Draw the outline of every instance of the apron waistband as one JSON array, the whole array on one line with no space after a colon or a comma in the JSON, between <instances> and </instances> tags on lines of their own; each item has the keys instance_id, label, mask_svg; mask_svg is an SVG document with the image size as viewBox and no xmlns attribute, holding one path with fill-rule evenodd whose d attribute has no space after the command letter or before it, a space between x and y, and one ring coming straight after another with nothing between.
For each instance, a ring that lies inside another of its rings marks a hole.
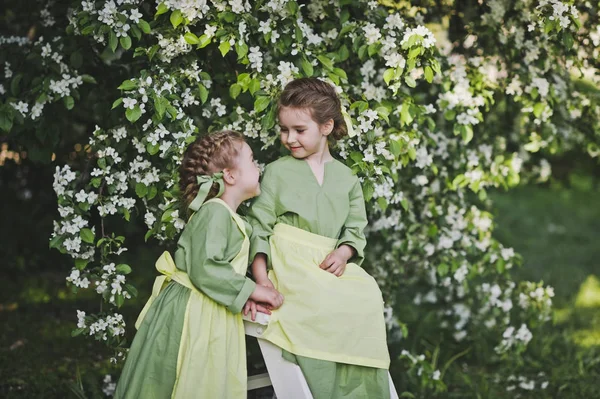
<instances>
[{"instance_id":1,"label":"apron waistband","mask_svg":"<svg viewBox=\"0 0 600 399\"><path fill-rule=\"evenodd\" d=\"M309 232L305 230L283 223L279 223L274 226L274 235L297 243L301 245L305 245L324 250L333 250L337 245L338 240L333 238L327 237Z\"/></svg>"},{"instance_id":2,"label":"apron waistband","mask_svg":"<svg viewBox=\"0 0 600 399\"><path fill-rule=\"evenodd\" d=\"M135 324L136 329L138 330L147 312L162 290L164 288L165 284L172 280L180 284L189 289L197 291L197 290L186 273L176 268L176 266L169 252L165 251L159 258L156 263L155 268L163 275L156 277L155 282L154 282L151 296L140 313Z\"/></svg>"}]
</instances>

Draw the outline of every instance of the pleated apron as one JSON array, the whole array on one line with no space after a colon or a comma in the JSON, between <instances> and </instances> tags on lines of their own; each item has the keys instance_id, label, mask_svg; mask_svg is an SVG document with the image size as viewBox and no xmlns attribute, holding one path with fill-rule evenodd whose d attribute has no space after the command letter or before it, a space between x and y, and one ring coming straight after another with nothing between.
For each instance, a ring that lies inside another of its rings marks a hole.
<instances>
[{"instance_id":1,"label":"pleated apron","mask_svg":"<svg viewBox=\"0 0 600 399\"><path fill-rule=\"evenodd\" d=\"M270 240L272 269L269 273L269 277L277 290L283 294L285 299L283 305L272 313L270 321L262 336L277 346L297 355L341 363L388 369L390 362L386 338L386 328L384 316L384 305L381 292L375 280L358 265L349 262L343 275L339 277L319 268L319 265L336 246L338 240L318 235L286 224L276 224Z\"/></svg>"},{"instance_id":2,"label":"pleated apron","mask_svg":"<svg viewBox=\"0 0 600 399\"><path fill-rule=\"evenodd\" d=\"M191 294L187 303L177 362L176 380L171 398L247 398L247 379L245 333L241 314L232 314L222 305L209 298L194 286L186 273L176 268L175 264L169 252L164 252L156 263L157 270L163 275L156 278L151 296L139 316L136 325L138 329L152 303L171 279L191 290ZM236 272L242 275L246 275L249 253L249 241L243 220L224 203L244 236L241 250L231 263ZM206 202L220 202L218 198Z\"/></svg>"}]
</instances>

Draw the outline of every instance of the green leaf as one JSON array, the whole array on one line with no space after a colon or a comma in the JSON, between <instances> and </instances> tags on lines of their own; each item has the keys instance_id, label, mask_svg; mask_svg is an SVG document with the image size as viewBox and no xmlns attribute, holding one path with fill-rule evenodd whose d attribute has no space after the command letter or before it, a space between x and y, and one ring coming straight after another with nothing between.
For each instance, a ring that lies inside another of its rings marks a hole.
<instances>
[{"instance_id":1,"label":"green leaf","mask_svg":"<svg viewBox=\"0 0 600 399\"><path fill-rule=\"evenodd\" d=\"M411 123L413 121L413 117L410 113L410 103L405 101L402 105L401 110L400 117L401 115L401 122L403 125L407 125Z\"/></svg>"},{"instance_id":2,"label":"green leaf","mask_svg":"<svg viewBox=\"0 0 600 399\"><path fill-rule=\"evenodd\" d=\"M381 118L383 118L389 125L389 115L390 111L387 107L381 106L375 110Z\"/></svg>"},{"instance_id":3,"label":"green leaf","mask_svg":"<svg viewBox=\"0 0 600 399\"><path fill-rule=\"evenodd\" d=\"M124 299L123 295L119 294L117 296L116 294L115 300L117 307L120 308L124 303Z\"/></svg>"},{"instance_id":4,"label":"green leaf","mask_svg":"<svg viewBox=\"0 0 600 399\"><path fill-rule=\"evenodd\" d=\"M223 57L224 56L230 51L231 46L229 42L230 41L224 41L220 43L219 48L220 51Z\"/></svg>"},{"instance_id":5,"label":"green leaf","mask_svg":"<svg viewBox=\"0 0 600 399\"><path fill-rule=\"evenodd\" d=\"M60 248L62 244L66 238L65 236L57 235L50 240L49 244L49 248Z\"/></svg>"},{"instance_id":6,"label":"green leaf","mask_svg":"<svg viewBox=\"0 0 600 399\"><path fill-rule=\"evenodd\" d=\"M130 266L126 264L120 264L116 266L116 271L122 274L126 274L124 275L131 273L132 270Z\"/></svg>"},{"instance_id":7,"label":"green leaf","mask_svg":"<svg viewBox=\"0 0 600 399\"><path fill-rule=\"evenodd\" d=\"M271 129L272 129L275 124L276 114L276 108L275 106L271 106L265 117L262 118L261 125L262 130L267 131Z\"/></svg>"},{"instance_id":8,"label":"green leaf","mask_svg":"<svg viewBox=\"0 0 600 399\"><path fill-rule=\"evenodd\" d=\"M11 84L11 92L14 96L18 96L19 94L19 86L21 81L23 77L23 73L19 73L12 79Z\"/></svg>"},{"instance_id":9,"label":"green leaf","mask_svg":"<svg viewBox=\"0 0 600 399\"><path fill-rule=\"evenodd\" d=\"M165 3L161 3L157 8L157 12L155 14L155 18L162 14L166 13L168 10L168 8Z\"/></svg>"},{"instance_id":10,"label":"green leaf","mask_svg":"<svg viewBox=\"0 0 600 399\"><path fill-rule=\"evenodd\" d=\"M238 56L238 59L243 59L248 53L248 46L244 43L240 44L236 42L235 47L236 52Z\"/></svg>"},{"instance_id":11,"label":"green leaf","mask_svg":"<svg viewBox=\"0 0 600 399\"><path fill-rule=\"evenodd\" d=\"M405 211L408 211L409 207L408 200L404 199L402 199L400 203L401 203L402 206Z\"/></svg>"},{"instance_id":12,"label":"green leaf","mask_svg":"<svg viewBox=\"0 0 600 399\"><path fill-rule=\"evenodd\" d=\"M177 28L183 21L183 16L180 10L176 10L172 12L170 16L170 21L173 27L173 28Z\"/></svg>"},{"instance_id":13,"label":"green leaf","mask_svg":"<svg viewBox=\"0 0 600 399\"><path fill-rule=\"evenodd\" d=\"M363 194L366 202L370 201L371 200L374 193L374 187L373 183L369 180L365 180L365 184L363 186Z\"/></svg>"},{"instance_id":14,"label":"green leaf","mask_svg":"<svg viewBox=\"0 0 600 399\"><path fill-rule=\"evenodd\" d=\"M148 191L149 191L146 197L149 200L151 200L157 195L158 191L157 187L153 185L154 186L150 186Z\"/></svg>"},{"instance_id":15,"label":"green leaf","mask_svg":"<svg viewBox=\"0 0 600 399\"><path fill-rule=\"evenodd\" d=\"M384 213L387 208L388 206L388 204L385 198L381 197L380 196L377 200L377 202L378 204Z\"/></svg>"},{"instance_id":16,"label":"green leaf","mask_svg":"<svg viewBox=\"0 0 600 399\"><path fill-rule=\"evenodd\" d=\"M126 50L130 49L132 44L131 39L129 36L124 36L120 38L120 43L122 47Z\"/></svg>"},{"instance_id":17,"label":"green leaf","mask_svg":"<svg viewBox=\"0 0 600 399\"><path fill-rule=\"evenodd\" d=\"M137 88L138 85L136 81L134 80L126 80L117 88L125 91L129 91Z\"/></svg>"},{"instance_id":18,"label":"green leaf","mask_svg":"<svg viewBox=\"0 0 600 399\"><path fill-rule=\"evenodd\" d=\"M69 96L63 98L63 103L64 101L65 107L69 110L71 110L74 106L74 101L73 97Z\"/></svg>"},{"instance_id":19,"label":"green leaf","mask_svg":"<svg viewBox=\"0 0 600 399\"><path fill-rule=\"evenodd\" d=\"M384 72L383 76L384 82L388 85L389 85L395 74L395 69L393 68L389 68Z\"/></svg>"},{"instance_id":20,"label":"green leaf","mask_svg":"<svg viewBox=\"0 0 600 399\"><path fill-rule=\"evenodd\" d=\"M334 66L332 60L327 57L323 55L318 55L317 57L320 62L325 66L325 68L329 70L333 70Z\"/></svg>"},{"instance_id":21,"label":"green leaf","mask_svg":"<svg viewBox=\"0 0 600 399\"><path fill-rule=\"evenodd\" d=\"M408 86L412 88L416 87L416 82L414 78L410 75L406 75L404 78L404 80L407 85Z\"/></svg>"},{"instance_id":22,"label":"green leaf","mask_svg":"<svg viewBox=\"0 0 600 399\"><path fill-rule=\"evenodd\" d=\"M149 23L142 19L138 22L138 27L141 29L143 33L147 34L151 33L151 28L149 24Z\"/></svg>"},{"instance_id":23,"label":"green leaf","mask_svg":"<svg viewBox=\"0 0 600 399\"><path fill-rule=\"evenodd\" d=\"M83 82L88 83L95 84L97 83L96 79L92 76L88 74L84 74L82 75L81 75Z\"/></svg>"},{"instance_id":24,"label":"green leaf","mask_svg":"<svg viewBox=\"0 0 600 399\"><path fill-rule=\"evenodd\" d=\"M191 32L187 32L184 36L184 39L187 43L192 45L199 44L200 40L199 39L195 34Z\"/></svg>"},{"instance_id":25,"label":"green leaf","mask_svg":"<svg viewBox=\"0 0 600 399\"><path fill-rule=\"evenodd\" d=\"M286 5L287 10L289 13L289 14L293 16L297 14L299 7L295 0L290 0Z\"/></svg>"},{"instance_id":26,"label":"green leaf","mask_svg":"<svg viewBox=\"0 0 600 399\"><path fill-rule=\"evenodd\" d=\"M206 35L204 34L199 37L198 49L200 49L205 47L210 43L212 39Z\"/></svg>"},{"instance_id":27,"label":"green leaf","mask_svg":"<svg viewBox=\"0 0 600 399\"><path fill-rule=\"evenodd\" d=\"M342 62L346 61L349 58L350 54L348 47L345 44L341 46L337 53L337 56L336 61L341 63Z\"/></svg>"},{"instance_id":28,"label":"green leaf","mask_svg":"<svg viewBox=\"0 0 600 399\"><path fill-rule=\"evenodd\" d=\"M442 263L437 266L437 271L439 275L443 277L444 276L449 272L449 267L446 263Z\"/></svg>"},{"instance_id":29,"label":"green leaf","mask_svg":"<svg viewBox=\"0 0 600 399\"><path fill-rule=\"evenodd\" d=\"M146 148L147 152L151 155L155 155L159 151L160 147L158 144L154 145L147 143Z\"/></svg>"},{"instance_id":30,"label":"green leaf","mask_svg":"<svg viewBox=\"0 0 600 399\"><path fill-rule=\"evenodd\" d=\"M469 143L472 140L473 136L473 130L471 126L472 125L461 125L464 126L464 130L460 133L462 133L463 142L464 140L465 144Z\"/></svg>"},{"instance_id":31,"label":"green leaf","mask_svg":"<svg viewBox=\"0 0 600 399\"><path fill-rule=\"evenodd\" d=\"M135 188L136 195L138 195L138 197L143 198L148 192L148 187L144 184L140 182L137 182Z\"/></svg>"},{"instance_id":32,"label":"green leaf","mask_svg":"<svg viewBox=\"0 0 600 399\"><path fill-rule=\"evenodd\" d=\"M361 61L366 57L367 51L367 44L363 45L358 49L358 56Z\"/></svg>"},{"instance_id":33,"label":"green leaf","mask_svg":"<svg viewBox=\"0 0 600 399\"><path fill-rule=\"evenodd\" d=\"M260 90L260 81L257 79L252 79L249 85L249 90L252 95L259 90Z\"/></svg>"},{"instance_id":34,"label":"green leaf","mask_svg":"<svg viewBox=\"0 0 600 399\"><path fill-rule=\"evenodd\" d=\"M76 259L75 262L75 267L79 270L83 270L90 261L89 259Z\"/></svg>"},{"instance_id":35,"label":"green leaf","mask_svg":"<svg viewBox=\"0 0 600 399\"><path fill-rule=\"evenodd\" d=\"M397 157L400 155L402 148L400 142L392 139L391 141L390 139L390 145L389 145L391 153L396 157Z\"/></svg>"},{"instance_id":36,"label":"green leaf","mask_svg":"<svg viewBox=\"0 0 600 399\"><path fill-rule=\"evenodd\" d=\"M539 118L543 112L545 108L545 104L541 102L537 102L539 103L536 103L533 109L533 112L536 118Z\"/></svg>"},{"instance_id":37,"label":"green leaf","mask_svg":"<svg viewBox=\"0 0 600 399\"><path fill-rule=\"evenodd\" d=\"M375 43L368 46L368 55L371 57L376 54L378 53L380 47L378 43Z\"/></svg>"},{"instance_id":38,"label":"green leaf","mask_svg":"<svg viewBox=\"0 0 600 399\"><path fill-rule=\"evenodd\" d=\"M94 241L94 237L95 239L94 233L88 228L84 228L80 230L80 236L81 238L84 242L92 244Z\"/></svg>"},{"instance_id":39,"label":"green leaf","mask_svg":"<svg viewBox=\"0 0 600 399\"><path fill-rule=\"evenodd\" d=\"M307 77L311 77L313 74L314 70L312 65L306 58L302 57L301 62L301 66L304 73Z\"/></svg>"},{"instance_id":40,"label":"green leaf","mask_svg":"<svg viewBox=\"0 0 600 399\"><path fill-rule=\"evenodd\" d=\"M409 59L413 59L417 57L421 54L421 50L423 48L420 46L418 46L413 48L409 51L408 58Z\"/></svg>"},{"instance_id":41,"label":"green leaf","mask_svg":"<svg viewBox=\"0 0 600 399\"><path fill-rule=\"evenodd\" d=\"M159 48L159 46L157 45L153 45L148 51L148 57L150 61L151 61L157 52Z\"/></svg>"},{"instance_id":42,"label":"green leaf","mask_svg":"<svg viewBox=\"0 0 600 399\"><path fill-rule=\"evenodd\" d=\"M567 32L564 33L562 38L564 46L569 50L573 47L574 41L573 37L571 33L567 31Z\"/></svg>"},{"instance_id":43,"label":"green leaf","mask_svg":"<svg viewBox=\"0 0 600 399\"><path fill-rule=\"evenodd\" d=\"M127 109L126 112L126 117L129 121L133 123L137 121L141 116L141 110L138 104L132 109Z\"/></svg>"},{"instance_id":44,"label":"green leaf","mask_svg":"<svg viewBox=\"0 0 600 399\"><path fill-rule=\"evenodd\" d=\"M109 33L109 46L113 53L116 51L118 44L118 39L114 31L111 30Z\"/></svg>"},{"instance_id":45,"label":"green leaf","mask_svg":"<svg viewBox=\"0 0 600 399\"><path fill-rule=\"evenodd\" d=\"M162 119L166 110L166 106L168 102L168 100L160 96L154 96L154 106L155 110L158 114L159 118L161 118Z\"/></svg>"},{"instance_id":46,"label":"green leaf","mask_svg":"<svg viewBox=\"0 0 600 399\"><path fill-rule=\"evenodd\" d=\"M269 105L271 100L270 97L266 96L258 96L255 101L254 104L254 110L258 113L259 113L266 109L268 105Z\"/></svg>"},{"instance_id":47,"label":"green leaf","mask_svg":"<svg viewBox=\"0 0 600 399\"><path fill-rule=\"evenodd\" d=\"M424 74L426 79L428 83L432 83L434 75L432 68L428 65L424 67Z\"/></svg>"},{"instance_id":48,"label":"green leaf","mask_svg":"<svg viewBox=\"0 0 600 399\"><path fill-rule=\"evenodd\" d=\"M204 85L200 84L198 86L200 99L203 105L207 100L208 96L208 91Z\"/></svg>"},{"instance_id":49,"label":"green leaf","mask_svg":"<svg viewBox=\"0 0 600 399\"><path fill-rule=\"evenodd\" d=\"M230 86L229 93L232 98L235 99L238 97L242 90L242 88L240 84L235 83Z\"/></svg>"},{"instance_id":50,"label":"green leaf","mask_svg":"<svg viewBox=\"0 0 600 399\"><path fill-rule=\"evenodd\" d=\"M85 328L79 328L77 329L76 329L71 332L71 336L74 337L78 336L84 332L85 330Z\"/></svg>"},{"instance_id":51,"label":"green leaf","mask_svg":"<svg viewBox=\"0 0 600 399\"><path fill-rule=\"evenodd\" d=\"M334 73L338 76L345 80L349 79L347 77L347 76L346 72L343 69L339 68L334 68Z\"/></svg>"}]
</instances>

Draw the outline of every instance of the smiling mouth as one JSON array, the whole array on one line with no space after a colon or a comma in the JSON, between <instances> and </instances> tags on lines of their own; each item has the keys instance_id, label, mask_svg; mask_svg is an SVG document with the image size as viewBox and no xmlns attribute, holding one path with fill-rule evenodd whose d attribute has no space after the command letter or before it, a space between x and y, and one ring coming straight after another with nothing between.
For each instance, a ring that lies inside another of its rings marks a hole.
<instances>
[{"instance_id":1,"label":"smiling mouth","mask_svg":"<svg viewBox=\"0 0 600 399\"><path fill-rule=\"evenodd\" d=\"M289 147L291 151L296 151L301 149L303 147L299 146L293 147L291 146Z\"/></svg>"}]
</instances>

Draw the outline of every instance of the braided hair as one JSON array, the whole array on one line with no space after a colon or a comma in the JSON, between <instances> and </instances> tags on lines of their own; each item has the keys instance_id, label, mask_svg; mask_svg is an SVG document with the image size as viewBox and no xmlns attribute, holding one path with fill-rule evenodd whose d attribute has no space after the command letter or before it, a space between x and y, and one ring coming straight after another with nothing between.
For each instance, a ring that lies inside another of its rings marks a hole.
<instances>
[{"instance_id":1,"label":"braided hair","mask_svg":"<svg viewBox=\"0 0 600 399\"><path fill-rule=\"evenodd\" d=\"M180 178L179 183L179 187L186 210L198 194L199 188L197 180L197 176L202 175L211 175L224 169L234 167L235 160L238 155L241 148L241 144L245 142L244 137L241 133L228 130L224 130L201 136L188 146L183 156L179 171ZM219 186L215 183L211 188L206 200L213 198L218 194Z\"/></svg>"},{"instance_id":2,"label":"braided hair","mask_svg":"<svg viewBox=\"0 0 600 399\"><path fill-rule=\"evenodd\" d=\"M333 86L317 78L300 78L292 81L286 85L280 96L278 103L278 112L282 107L301 108L308 108L311 112L312 117L314 121L321 125L330 120L334 120L334 126L330 136L335 140L339 140L347 135L347 127L341 111L341 102Z\"/></svg>"}]
</instances>

